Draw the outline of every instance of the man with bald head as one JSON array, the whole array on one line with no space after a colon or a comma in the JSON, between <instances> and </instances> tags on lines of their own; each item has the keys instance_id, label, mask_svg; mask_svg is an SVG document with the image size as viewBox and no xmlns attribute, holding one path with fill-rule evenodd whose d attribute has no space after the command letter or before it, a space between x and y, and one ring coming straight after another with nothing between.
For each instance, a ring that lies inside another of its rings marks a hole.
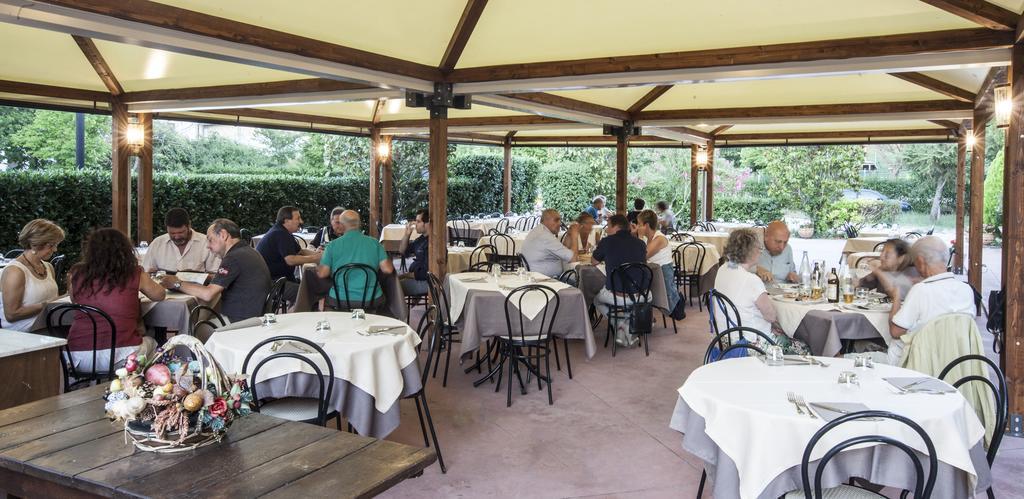
<instances>
[{"instance_id":1,"label":"man with bald head","mask_svg":"<svg viewBox=\"0 0 1024 499\"><path fill-rule=\"evenodd\" d=\"M975 315L977 311L973 289L968 284L957 279L952 273L947 271L948 248L942 239L936 236L928 236L918 239L912 246L911 253L915 266L924 279L910 288L905 297L901 296L899 286L891 285L884 291L892 297L893 305L890 315L890 333L894 340L890 343L889 356L893 364L900 360L904 344L899 339L908 332L914 331L940 315L955 313Z\"/></svg>"},{"instance_id":2,"label":"man with bald head","mask_svg":"<svg viewBox=\"0 0 1024 499\"><path fill-rule=\"evenodd\" d=\"M796 266L791 247L788 244L790 233L788 227L784 222L776 220L768 224L764 232L763 248L755 272L765 282L797 282L800 278L796 273Z\"/></svg>"},{"instance_id":3,"label":"man with bald head","mask_svg":"<svg viewBox=\"0 0 1024 499\"><path fill-rule=\"evenodd\" d=\"M559 240L557 235L561 225L561 215L556 209L547 209L542 212L540 223L527 234L520 253L526 259L531 271L535 271L550 277L558 277L563 271L565 264L576 261L579 249L578 227L575 223L569 227L567 237L571 247L564 246Z\"/></svg>"},{"instance_id":4,"label":"man with bald head","mask_svg":"<svg viewBox=\"0 0 1024 499\"><path fill-rule=\"evenodd\" d=\"M394 273L394 267L388 254L376 239L364 235L360 229L360 216L356 211L346 210L341 215L341 222L345 229L342 236L331 241L324 252L317 270L318 276L322 278L329 278L340 268L349 264L364 264L384 274ZM385 298L379 285L369 290L365 273L357 271L348 273L347 280L343 282L345 275L339 275L337 285L347 296L337 296L333 285L329 293L328 304L344 309L349 308L348 303L358 303L365 298L372 303L369 308L376 309L383 305ZM358 304L354 308L360 308Z\"/></svg>"}]
</instances>

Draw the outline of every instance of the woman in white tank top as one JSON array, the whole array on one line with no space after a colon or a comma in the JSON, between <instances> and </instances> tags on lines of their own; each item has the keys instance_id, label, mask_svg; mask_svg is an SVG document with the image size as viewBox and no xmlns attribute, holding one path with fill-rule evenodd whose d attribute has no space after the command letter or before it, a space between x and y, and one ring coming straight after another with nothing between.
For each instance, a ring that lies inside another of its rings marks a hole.
<instances>
[{"instance_id":1,"label":"woman in white tank top","mask_svg":"<svg viewBox=\"0 0 1024 499\"><path fill-rule=\"evenodd\" d=\"M663 274L670 311L674 310L680 299L679 293L675 285L672 249L665 235L658 230L658 222L656 214L651 210L644 210L637 216L637 236L643 238L647 245L647 262L659 266Z\"/></svg>"},{"instance_id":2,"label":"woman in white tank top","mask_svg":"<svg viewBox=\"0 0 1024 499\"><path fill-rule=\"evenodd\" d=\"M46 261L54 254L57 246L64 238L64 231L52 222L40 218L27 223L19 235L19 242L26 251L16 259L9 262L0 274L0 316L2 316L2 328L19 331L29 331L45 304L57 298L58 289L53 266Z\"/></svg>"}]
</instances>

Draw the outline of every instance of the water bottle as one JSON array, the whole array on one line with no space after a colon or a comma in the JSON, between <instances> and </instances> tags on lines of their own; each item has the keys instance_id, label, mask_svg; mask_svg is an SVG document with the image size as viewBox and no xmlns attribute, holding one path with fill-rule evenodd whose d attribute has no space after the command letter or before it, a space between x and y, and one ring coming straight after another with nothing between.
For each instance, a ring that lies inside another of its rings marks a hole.
<instances>
[{"instance_id":1,"label":"water bottle","mask_svg":"<svg viewBox=\"0 0 1024 499\"><path fill-rule=\"evenodd\" d=\"M804 250L800 267L801 289L801 293L805 295L810 295L811 291L811 268L810 266L808 252Z\"/></svg>"}]
</instances>

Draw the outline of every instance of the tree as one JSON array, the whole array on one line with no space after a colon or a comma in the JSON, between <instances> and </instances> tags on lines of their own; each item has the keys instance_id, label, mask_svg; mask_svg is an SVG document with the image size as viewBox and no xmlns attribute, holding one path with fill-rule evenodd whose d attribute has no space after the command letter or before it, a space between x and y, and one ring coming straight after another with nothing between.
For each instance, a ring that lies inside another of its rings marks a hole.
<instances>
[{"instance_id":1,"label":"tree","mask_svg":"<svg viewBox=\"0 0 1024 499\"><path fill-rule=\"evenodd\" d=\"M27 148L13 142L13 136L18 131L32 123L34 119L36 111L32 109L0 106L0 164L5 164L10 168L38 168L44 165L42 161L32 156Z\"/></svg>"},{"instance_id":2,"label":"tree","mask_svg":"<svg viewBox=\"0 0 1024 499\"><path fill-rule=\"evenodd\" d=\"M913 176L934 192L929 216L934 224L941 214L941 206L942 192L947 183L955 179L957 168L957 153L955 144L915 144L906 146L902 150L902 160Z\"/></svg>"},{"instance_id":3,"label":"tree","mask_svg":"<svg viewBox=\"0 0 1024 499\"><path fill-rule=\"evenodd\" d=\"M301 143L308 134L304 134L296 132L270 129L259 128L254 131L254 138L263 146L270 157L271 162L279 166L286 166L299 152L301 147Z\"/></svg>"},{"instance_id":4,"label":"tree","mask_svg":"<svg viewBox=\"0 0 1024 499\"><path fill-rule=\"evenodd\" d=\"M822 233L828 230L824 215L830 204L839 199L843 189L860 187L860 172L865 154L862 146L814 146L788 147L744 148L742 154L743 164L756 171L761 169L768 179L768 194L789 208L799 209L807 213L813 222L816 233Z\"/></svg>"},{"instance_id":5,"label":"tree","mask_svg":"<svg viewBox=\"0 0 1024 499\"><path fill-rule=\"evenodd\" d=\"M998 228L1003 225L1003 191L1004 169L1004 160L1003 151L999 150L994 159L989 166L984 183L984 194L983 221L984 225Z\"/></svg>"},{"instance_id":6,"label":"tree","mask_svg":"<svg viewBox=\"0 0 1024 499\"><path fill-rule=\"evenodd\" d=\"M75 168L75 113L44 110L35 111L31 122L20 127L10 138L10 144L22 148L36 166L52 165L65 168ZM111 121L109 116L85 115L85 166L90 169L109 168L111 153Z\"/></svg>"},{"instance_id":7,"label":"tree","mask_svg":"<svg viewBox=\"0 0 1024 499\"><path fill-rule=\"evenodd\" d=\"M300 161L309 168L318 169L333 175L344 176L367 176L369 168L370 142L368 138L313 133L302 143L299 155Z\"/></svg>"}]
</instances>

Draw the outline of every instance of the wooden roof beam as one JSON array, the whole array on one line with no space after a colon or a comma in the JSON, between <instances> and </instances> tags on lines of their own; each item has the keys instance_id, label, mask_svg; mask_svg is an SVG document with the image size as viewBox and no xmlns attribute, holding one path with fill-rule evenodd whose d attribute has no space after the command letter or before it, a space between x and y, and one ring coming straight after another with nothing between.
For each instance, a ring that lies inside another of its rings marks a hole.
<instances>
[{"instance_id":1,"label":"wooden roof beam","mask_svg":"<svg viewBox=\"0 0 1024 499\"><path fill-rule=\"evenodd\" d=\"M206 114L211 114L273 120L326 125L344 127L368 129L374 125L369 121L295 113L262 109L239 108L237 109L222 109L202 111ZM258 124L251 124L257 127L262 126Z\"/></svg>"},{"instance_id":2,"label":"wooden roof beam","mask_svg":"<svg viewBox=\"0 0 1024 499\"><path fill-rule=\"evenodd\" d=\"M907 72L905 73L890 73L892 76L938 93L950 98L958 100L962 102L973 102L975 99L975 93L970 91L931 77L918 72Z\"/></svg>"},{"instance_id":3,"label":"wooden roof beam","mask_svg":"<svg viewBox=\"0 0 1024 499\"><path fill-rule=\"evenodd\" d=\"M83 53L84 56L93 68L104 85L113 96L119 96L125 93L123 88L115 76L95 44L92 39L73 35L72 37Z\"/></svg>"},{"instance_id":4,"label":"wooden roof beam","mask_svg":"<svg viewBox=\"0 0 1024 499\"><path fill-rule=\"evenodd\" d=\"M927 120L930 122L945 128L954 130L958 130L962 126L962 122L958 122L949 120Z\"/></svg>"},{"instance_id":5,"label":"wooden roof beam","mask_svg":"<svg viewBox=\"0 0 1024 499\"><path fill-rule=\"evenodd\" d=\"M565 120L596 125L613 125L620 126L623 121L630 118L629 114L624 111L609 107L546 93L537 92L505 95L481 95L473 97L474 102L492 107L533 114Z\"/></svg>"},{"instance_id":6,"label":"wooden roof beam","mask_svg":"<svg viewBox=\"0 0 1024 499\"><path fill-rule=\"evenodd\" d=\"M873 137L883 138L904 137L941 137L956 136L952 130L934 129L908 129L904 130L878 130L860 131L856 130L840 131L771 133L752 133L726 134L716 137L716 141L741 141L764 140L790 140L864 138L869 140Z\"/></svg>"},{"instance_id":7,"label":"wooden roof beam","mask_svg":"<svg viewBox=\"0 0 1024 499\"><path fill-rule=\"evenodd\" d=\"M1016 29L1020 17L1014 12L984 0L919 0L925 3L990 29L1012 31Z\"/></svg>"},{"instance_id":8,"label":"wooden roof beam","mask_svg":"<svg viewBox=\"0 0 1024 499\"><path fill-rule=\"evenodd\" d=\"M672 110L646 111L639 113L639 126L659 126L692 125L700 123L711 125L753 123L813 122L836 121L854 121L908 119L962 119L972 116L973 104L949 100L926 101L859 103L795 106L780 106L737 108Z\"/></svg>"},{"instance_id":9,"label":"wooden roof beam","mask_svg":"<svg viewBox=\"0 0 1024 499\"><path fill-rule=\"evenodd\" d=\"M487 0L468 0L466 6L451 38L440 63L439 68L442 73L450 73L456 66L487 3Z\"/></svg>"},{"instance_id":10,"label":"wooden roof beam","mask_svg":"<svg viewBox=\"0 0 1024 499\"><path fill-rule=\"evenodd\" d=\"M627 109L627 113L634 115L645 109L665 93L672 88L672 85L661 85L656 86Z\"/></svg>"},{"instance_id":11,"label":"wooden roof beam","mask_svg":"<svg viewBox=\"0 0 1024 499\"><path fill-rule=\"evenodd\" d=\"M559 136L519 136L513 140L513 144L548 143L615 143L617 138L613 136L597 135L569 136ZM641 135L630 136L629 141L656 142L668 142L675 143L679 141L663 137L645 134Z\"/></svg>"},{"instance_id":12,"label":"wooden roof beam","mask_svg":"<svg viewBox=\"0 0 1024 499\"><path fill-rule=\"evenodd\" d=\"M106 92L40 84L0 80L0 92L14 94L55 98L73 100L100 102L107 102L112 98L110 94Z\"/></svg>"},{"instance_id":13,"label":"wooden roof beam","mask_svg":"<svg viewBox=\"0 0 1024 499\"><path fill-rule=\"evenodd\" d=\"M318 77L350 81L374 86L433 91L433 82L442 79L440 71L435 67L356 49L146 0L132 0L128 6L121 0L40 0L29 2L18 0L0 0L0 21L25 26L152 48Z\"/></svg>"},{"instance_id":14,"label":"wooden roof beam","mask_svg":"<svg viewBox=\"0 0 1024 499\"><path fill-rule=\"evenodd\" d=\"M735 125L728 124L730 125L722 125L717 127L710 132L712 136L717 136L722 133L733 127Z\"/></svg>"},{"instance_id":15,"label":"wooden roof beam","mask_svg":"<svg viewBox=\"0 0 1024 499\"><path fill-rule=\"evenodd\" d=\"M1006 65L1009 61L1009 48L1014 42L1014 33L977 28L779 44L628 56L500 65L457 69L449 75L448 80L455 84L456 92L469 94L526 92L587 87L608 87L777 78L781 77L835 75L871 72L900 72L987 65Z\"/></svg>"}]
</instances>

